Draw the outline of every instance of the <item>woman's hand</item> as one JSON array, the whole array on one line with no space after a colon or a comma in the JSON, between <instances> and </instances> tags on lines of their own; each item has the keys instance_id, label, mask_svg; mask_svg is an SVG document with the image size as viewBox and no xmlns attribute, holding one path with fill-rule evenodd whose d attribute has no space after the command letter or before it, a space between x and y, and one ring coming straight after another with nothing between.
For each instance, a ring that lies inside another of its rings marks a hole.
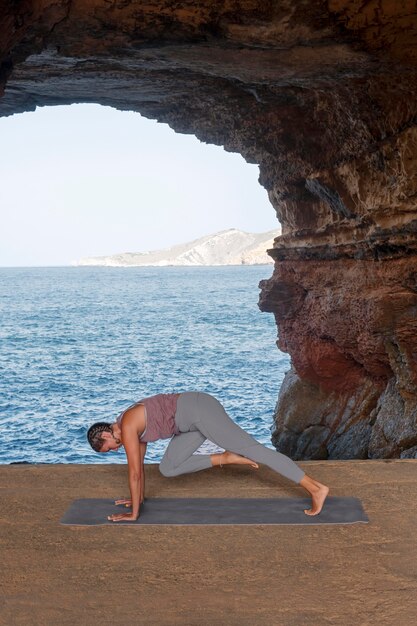
<instances>
[{"instance_id":1,"label":"woman's hand","mask_svg":"<svg viewBox=\"0 0 417 626\"><path fill-rule=\"evenodd\" d=\"M115 505L119 505L123 504L127 507L131 507L132 505L132 500L127 498L122 498L124 499L115 500Z\"/></svg>"},{"instance_id":2,"label":"woman's hand","mask_svg":"<svg viewBox=\"0 0 417 626\"><path fill-rule=\"evenodd\" d=\"M138 519L139 515L137 517L132 515L132 513L124 513L120 514L114 514L106 518L110 521L116 522L121 521L135 521Z\"/></svg>"}]
</instances>

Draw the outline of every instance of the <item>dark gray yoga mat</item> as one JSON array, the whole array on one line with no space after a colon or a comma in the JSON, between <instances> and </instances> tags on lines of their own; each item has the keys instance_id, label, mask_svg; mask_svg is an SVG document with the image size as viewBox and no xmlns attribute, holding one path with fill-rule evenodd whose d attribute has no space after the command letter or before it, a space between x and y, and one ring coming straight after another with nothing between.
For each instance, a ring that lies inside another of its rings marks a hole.
<instances>
[{"instance_id":1,"label":"dark gray yoga mat","mask_svg":"<svg viewBox=\"0 0 417 626\"><path fill-rule=\"evenodd\" d=\"M113 499L79 499L74 501L61 519L61 524L80 525L159 525L187 525L258 524L289 524L293 525L328 524L350 524L359 522L368 523L369 519L364 511L360 499L353 497L328 497L320 514L315 516L308 516L302 511L311 507L311 498L158 498L146 499L141 508L138 520L114 522L108 520L106 516L118 513L131 511L124 506L116 506Z\"/></svg>"}]
</instances>

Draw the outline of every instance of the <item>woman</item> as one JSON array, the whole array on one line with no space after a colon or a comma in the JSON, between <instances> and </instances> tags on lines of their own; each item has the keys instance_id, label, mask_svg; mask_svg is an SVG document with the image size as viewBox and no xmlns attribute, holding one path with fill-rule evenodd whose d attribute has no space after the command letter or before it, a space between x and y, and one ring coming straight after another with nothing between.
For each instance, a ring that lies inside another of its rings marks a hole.
<instances>
[{"instance_id":1,"label":"woman","mask_svg":"<svg viewBox=\"0 0 417 626\"><path fill-rule=\"evenodd\" d=\"M139 400L120 414L114 423L98 422L89 427L87 438L93 449L98 452L109 452L123 446L127 455L130 494L132 499L118 500L114 503L133 507L131 512L107 516L110 521L132 521L138 519L140 506L144 499L144 459L147 442L172 437L159 466L161 473L168 477L202 470L216 465L237 464L248 464L255 468L259 467L256 461L262 463L303 487L312 497L312 508L303 510L308 515L319 515L329 491L328 487L311 478L288 457L276 451L265 447L237 425L228 415L219 401L206 392L191 392L159 394ZM223 453L207 455L193 455L206 438L225 449Z\"/></svg>"}]
</instances>

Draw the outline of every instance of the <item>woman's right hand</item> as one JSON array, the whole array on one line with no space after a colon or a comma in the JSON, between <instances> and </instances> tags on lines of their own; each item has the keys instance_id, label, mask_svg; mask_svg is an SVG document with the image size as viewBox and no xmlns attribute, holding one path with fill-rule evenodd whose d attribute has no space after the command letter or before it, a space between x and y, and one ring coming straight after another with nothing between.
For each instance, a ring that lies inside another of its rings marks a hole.
<instances>
[{"instance_id":1,"label":"woman's right hand","mask_svg":"<svg viewBox=\"0 0 417 626\"><path fill-rule=\"evenodd\" d=\"M120 505L124 504L127 507L131 507L132 505L132 500L130 499L125 498L123 499L115 500L115 505Z\"/></svg>"}]
</instances>

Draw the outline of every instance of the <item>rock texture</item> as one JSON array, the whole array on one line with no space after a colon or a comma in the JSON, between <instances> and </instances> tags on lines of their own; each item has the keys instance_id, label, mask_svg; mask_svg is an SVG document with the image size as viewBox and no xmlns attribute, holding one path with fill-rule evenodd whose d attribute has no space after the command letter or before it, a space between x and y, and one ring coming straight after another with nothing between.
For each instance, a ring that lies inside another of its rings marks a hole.
<instances>
[{"instance_id":1,"label":"rock texture","mask_svg":"<svg viewBox=\"0 0 417 626\"><path fill-rule=\"evenodd\" d=\"M298 458L416 457L417 299L417 10L414 0L178 0L137 1L77 0L6 0L0 5L1 115L33 110L38 106L90 101L134 111L169 124L173 129L241 153L247 161L260 165L260 182L267 189L283 231L269 251L276 264L272 278L261 282L260 308L276 315L280 348L291 354L293 369L287 376L277 405L274 444Z\"/></svg>"},{"instance_id":2,"label":"rock texture","mask_svg":"<svg viewBox=\"0 0 417 626\"><path fill-rule=\"evenodd\" d=\"M135 253L124 253L115 255L83 258L73 264L80 266L96 266L117 267L140 266L212 266L272 264L272 259L267 253L267 249L273 245L274 238L279 235L280 229L263 233L249 233L236 229L228 229L183 244L179 244L166 249Z\"/></svg>"}]
</instances>

